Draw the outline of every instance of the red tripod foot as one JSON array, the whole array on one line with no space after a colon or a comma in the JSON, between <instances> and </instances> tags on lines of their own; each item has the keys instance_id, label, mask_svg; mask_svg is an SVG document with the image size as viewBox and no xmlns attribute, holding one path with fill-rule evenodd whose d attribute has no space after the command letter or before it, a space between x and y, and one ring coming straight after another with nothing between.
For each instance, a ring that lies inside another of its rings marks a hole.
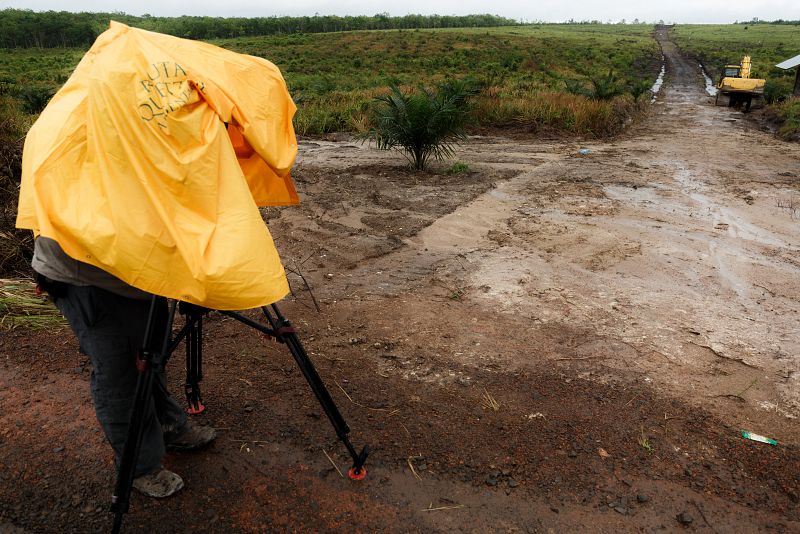
<instances>
[{"instance_id":1,"label":"red tripod foot","mask_svg":"<svg viewBox=\"0 0 800 534\"><path fill-rule=\"evenodd\" d=\"M199 401L195 404L190 404L190 406L186 409L186 413L192 415L196 415L201 413L205 410L205 406L202 404L203 403Z\"/></svg>"},{"instance_id":2,"label":"red tripod foot","mask_svg":"<svg viewBox=\"0 0 800 534\"><path fill-rule=\"evenodd\" d=\"M357 473L355 467L351 467L348 472L349 478L353 480L359 481L365 478L366 474L366 469L362 466Z\"/></svg>"}]
</instances>

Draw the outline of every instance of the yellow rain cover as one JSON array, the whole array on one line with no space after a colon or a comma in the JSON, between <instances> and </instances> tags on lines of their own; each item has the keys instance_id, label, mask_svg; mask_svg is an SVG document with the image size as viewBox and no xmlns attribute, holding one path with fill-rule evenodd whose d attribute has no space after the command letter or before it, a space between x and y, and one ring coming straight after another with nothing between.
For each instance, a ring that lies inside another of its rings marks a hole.
<instances>
[{"instance_id":1,"label":"yellow rain cover","mask_svg":"<svg viewBox=\"0 0 800 534\"><path fill-rule=\"evenodd\" d=\"M276 302L289 291L284 271L270 234L258 211L258 206L297 204L298 198L289 174L298 149L291 119L296 109L277 66L263 59L231 52L211 45L136 29L112 21L109 30L100 35L67 82L42 113L26 137L17 226L56 240L70 257L97 266L140 290L216 309L244 309Z\"/></svg>"}]
</instances>

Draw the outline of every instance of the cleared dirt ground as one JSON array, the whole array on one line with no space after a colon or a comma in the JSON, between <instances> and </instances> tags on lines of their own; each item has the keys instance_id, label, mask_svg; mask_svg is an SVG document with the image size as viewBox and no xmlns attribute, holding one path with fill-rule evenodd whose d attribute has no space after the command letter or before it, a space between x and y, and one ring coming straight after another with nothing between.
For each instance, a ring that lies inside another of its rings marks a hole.
<instances>
[{"instance_id":1,"label":"cleared dirt ground","mask_svg":"<svg viewBox=\"0 0 800 534\"><path fill-rule=\"evenodd\" d=\"M135 496L126 532L489 532L800 532L800 369L798 327L800 320L800 148L773 138L739 111L713 107L698 69L664 40L668 79L649 117L612 142L549 142L478 136L461 146L457 158L470 164L468 174L412 173L401 156L343 140L303 140L295 175L302 205L264 211L295 291L283 306L353 430L353 443L372 447L365 481L341 479L322 449L345 471L347 458L286 350L215 314L207 321L204 391L208 410L200 419L219 428L219 439L206 451L168 455L165 464L185 477L186 489L161 503ZM89 532L110 530L108 504L114 481L112 457L95 420L88 392L89 365L67 329L43 333L11 332L0 338L0 531ZM742 429L777 438L778 447L743 440ZM177 394L182 390L180 356L170 374Z\"/></svg>"}]
</instances>

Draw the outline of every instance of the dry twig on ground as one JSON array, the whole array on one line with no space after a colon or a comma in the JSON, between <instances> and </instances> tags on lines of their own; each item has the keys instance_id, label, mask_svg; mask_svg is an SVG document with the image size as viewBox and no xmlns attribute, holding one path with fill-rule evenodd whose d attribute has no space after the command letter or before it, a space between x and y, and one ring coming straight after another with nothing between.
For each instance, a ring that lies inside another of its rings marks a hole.
<instances>
[{"instance_id":1,"label":"dry twig on ground","mask_svg":"<svg viewBox=\"0 0 800 534\"><path fill-rule=\"evenodd\" d=\"M338 466L329 455L325 449L321 449L327 458L336 470L342 479L344 476Z\"/></svg>"},{"instance_id":2,"label":"dry twig on ground","mask_svg":"<svg viewBox=\"0 0 800 534\"><path fill-rule=\"evenodd\" d=\"M414 477L418 480L422 480L421 476L417 473L412 462L412 458L415 458L415 456L409 456L407 459L407 463Z\"/></svg>"},{"instance_id":3,"label":"dry twig on ground","mask_svg":"<svg viewBox=\"0 0 800 534\"><path fill-rule=\"evenodd\" d=\"M499 411L501 405L484 387L483 405L487 408L493 411Z\"/></svg>"},{"instance_id":4,"label":"dry twig on ground","mask_svg":"<svg viewBox=\"0 0 800 534\"><path fill-rule=\"evenodd\" d=\"M294 260L295 269L286 266L285 268L287 271L300 277L304 284L308 292L317 311L317 312L321 312L321 309L317 301L309 283L303 274L296 260Z\"/></svg>"}]
</instances>

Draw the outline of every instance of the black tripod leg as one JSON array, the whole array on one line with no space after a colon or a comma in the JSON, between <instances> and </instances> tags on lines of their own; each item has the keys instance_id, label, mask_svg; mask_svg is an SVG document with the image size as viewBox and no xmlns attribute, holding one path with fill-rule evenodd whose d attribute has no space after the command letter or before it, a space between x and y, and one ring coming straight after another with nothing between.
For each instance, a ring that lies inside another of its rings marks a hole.
<instances>
[{"instance_id":1,"label":"black tripod leg","mask_svg":"<svg viewBox=\"0 0 800 534\"><path fill-rule=\"evenodd\" d=\"M169 309L166 328L163 334L162 346L158 348L153 347L161 338L156 337L156 317L159 303L164 298L153 296L152 298L141 352L136 363L139 370L135 396L127 434L117 475L117 479L112 501L111 510L115 515L112 533L119 534L124 514L128 512L131 491L137 462L141 446L142 432L146 405L152 394L154 376L153 372L160 370L162 366L169 348L171 331L177 303L172 303Z\"/></svg>"},{"instance_id":2,"label":"black tripod leg","mask_svg":"<svg viewBox=\"0 0 800 534\"><path fill-rule=\"evenodd\" d=\"M187 360L186 364L187 374L185 385L185 392L188 405L186 412L193 415L201 413L206 409L202 402L199 383L202 379L202 313L193 314L191 312L187 317L187 322L191 322L186 338L186 348Z\"/></svg>"},{"instance_id":3,"label":"black tripod leg","mask_svg":"<svg viewBox=\"0 0 800 534\"><path fill-rule=\"evenodd\" d=\"M229 316L287 345L298 366L333 426L337 435L346 447L353 460L353 465L349 471L350 478L357 480L363 479L367 472L363 467L369 453L367 446L358 454L347 437L350 430L334 402L290 324L281 314L276 305L272 304L272 313L269 308L265 306L261 308L270 326L269 328L237 312L231 311L219 311L225 315Z\"/></svg>"},{"instance_id":4,"label":"black tripod leg","mask_svg":"<svg viewBox=\"0 0 800 534\"><path fill-rule=\"evenodd\" d=\"M334 428L337 435L347 449L353 460L353 465L349 471L350 478L357 480L363 479L367 472L363 467L369 453L368 447L364 447L361 453L357 453L347 436L350 430L301 343L290 324L282 315L277 306L273 304L274 317L267 307L262 307L263 313L275 331L278 340L286 344L300 369Z\"/></svg>"}]
</instances>

